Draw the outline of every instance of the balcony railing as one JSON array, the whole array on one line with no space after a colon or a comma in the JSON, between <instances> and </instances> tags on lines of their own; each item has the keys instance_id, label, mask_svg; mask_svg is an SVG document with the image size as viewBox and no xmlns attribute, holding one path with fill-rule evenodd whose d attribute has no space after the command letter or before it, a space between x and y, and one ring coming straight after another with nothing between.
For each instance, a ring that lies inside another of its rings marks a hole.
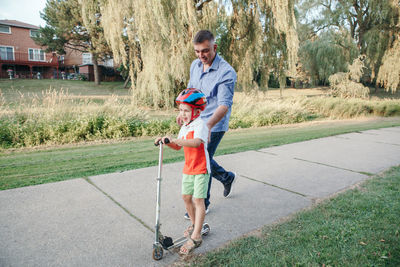
<instances>
[{"instance_id":1,"label":"balcony railing","mask_svg":"<svg viewBox=\"0 0 400 267\"><path fill-rule=\"evenodd\" d=\"M36 66L58 66L58 59L56 55L50 53L46 53L40 57L40 55L36 54L30 54L26 52L15 52L13 53L1 53L0 56L0 63L3 64L20 64Z\"/></svg>"}]
</instances>

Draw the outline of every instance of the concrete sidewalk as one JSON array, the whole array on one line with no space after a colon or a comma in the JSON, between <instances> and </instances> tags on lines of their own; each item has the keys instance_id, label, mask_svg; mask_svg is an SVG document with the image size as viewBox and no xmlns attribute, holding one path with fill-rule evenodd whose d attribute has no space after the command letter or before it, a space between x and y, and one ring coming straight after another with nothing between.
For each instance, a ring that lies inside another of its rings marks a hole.
<instances>
[{"instance_id":1,"label":"concrete sidewalk","mask_svg":"<svg viewBox=\"0 0 400 267\"><path fill-rule=\"evenodd\" d=\"M152 245L154 241L155 207L157 166L130 171L16 189L0 191L0 266L164 266L172 263L179 257L175 254L164 251L164 258L156 263L152 258ZM212 228L210 234L204 238L203 245L194 252L203 253L214 249L234 239L311 205L315 199L327 197L392 166L400 164L400 126L341 135L264 149L221 156L215 159L225 168L237 172L238 176L232 196L226 199L222 196L223 188L219 182L213 181L210 212L205 218ZM180 179L183 162L164 165L162 186L161 231L168 236L179 237L189 223L183 219L184 207L180 194Z\"/></svg>"}]
</instances>

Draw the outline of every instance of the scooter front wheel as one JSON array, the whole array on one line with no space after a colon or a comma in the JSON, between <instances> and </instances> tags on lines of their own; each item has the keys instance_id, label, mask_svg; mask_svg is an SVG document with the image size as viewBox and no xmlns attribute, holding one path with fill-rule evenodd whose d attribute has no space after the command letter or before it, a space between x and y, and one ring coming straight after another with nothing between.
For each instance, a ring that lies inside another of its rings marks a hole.
<instances>
[{"instance_id":1,"label":"scooter front wheel","mask_svg":"<svg viewBox=\"0 0 400 267\"><path fill-rule=\"evenodd\" d=\"M158 260L162 259L163 255L163 249L162 247L158 245L159 246L155 246L153 249L152 256L154 260Z\"/></svg>"}]
</instances>

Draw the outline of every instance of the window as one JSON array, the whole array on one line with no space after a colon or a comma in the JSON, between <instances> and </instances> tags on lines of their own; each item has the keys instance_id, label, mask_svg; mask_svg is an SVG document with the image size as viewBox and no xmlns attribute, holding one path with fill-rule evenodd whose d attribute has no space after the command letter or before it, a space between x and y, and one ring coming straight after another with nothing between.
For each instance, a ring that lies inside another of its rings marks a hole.
<instances>
[{"instance_id":1,"label":"window","mask_svg":"<svg viewBox=\"0 0 400 267\"><path fill-rule=\"evenodd\" d=\"M82 53L82 64L92 64L92 57L90 53Z\"/></svg>"},{"instance_id":2,"label":"window","mask_svg":"<svg viewBox=\"0 0 400 267\"><path fill-rule=\"evenodd\" d=\"M105 58L104 63L103 65L107 67L114 67L113 59L111 58L107 59L106 60Z\"/></svg>"},{"instance_id":3,"label":"window","mask_svg":"<svg viewBox=\"0 0 400 267\"><path fill-rule=\"evenodd\" d=\"M32 61L45 61L45 54L43 50L39 49L31 49L27 50L29 51L29 60Z\"/></svg>"},{"instance_id":4,"label":"window","mask_svg":"<svg viewBox=\"0 0 400 267\"><path fill-rule=\"evenodd\" d=\"M31 29L30 32L30 36L33 37L39 37L39 32L40 31Z\"/></svg>"},{"instance_id":5,"label":"window","mask_svg":"<svg viewBox=\"0 0 400 267\"><path fill-rule=\"evenodd\" d=\"M14 51L13 47L10 47L0 46L0 58L3 60L14 60Z\"/></svg>"},{"instance_id":6,"label":"window","mask_svg":"<svg viewBox=\"0 0 400 267\"><path fill-rule=\"evenodd\" d=\"M0 33L9 33L9 34L11 33L11 29L10 26L2 25L0 25Z\"/></svg>"}]
</instances>

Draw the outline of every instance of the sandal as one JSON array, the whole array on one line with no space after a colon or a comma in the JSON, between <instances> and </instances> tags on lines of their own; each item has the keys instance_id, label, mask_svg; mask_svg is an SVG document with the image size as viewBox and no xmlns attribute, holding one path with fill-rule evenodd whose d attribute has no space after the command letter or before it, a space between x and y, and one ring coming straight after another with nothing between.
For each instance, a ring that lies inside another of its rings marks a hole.
<instances>
[{"instance_id":1,"label":"sandal","mask_svg":"<svg viewBox=\"0 0 400 267\"><path fill-rule=\"evenodd\" d=\"M187 241L180 249L179 254L182 255L187 255L193 251L194 249L199 247L202 243L202 239L196 240L192 239L189 237Z\"/></svg>"},{"instance_id":2,"label":"sandal","mask_svg":"<svg viewBox=\"0 0 400 267\"><path fill-rule=\"evenodd\" d=\"M187 238L191 236L194 230L194 225L191 225L187 227L187 228L184 232L184 237L185 237Z\"/></svg>"}]
</instances>

